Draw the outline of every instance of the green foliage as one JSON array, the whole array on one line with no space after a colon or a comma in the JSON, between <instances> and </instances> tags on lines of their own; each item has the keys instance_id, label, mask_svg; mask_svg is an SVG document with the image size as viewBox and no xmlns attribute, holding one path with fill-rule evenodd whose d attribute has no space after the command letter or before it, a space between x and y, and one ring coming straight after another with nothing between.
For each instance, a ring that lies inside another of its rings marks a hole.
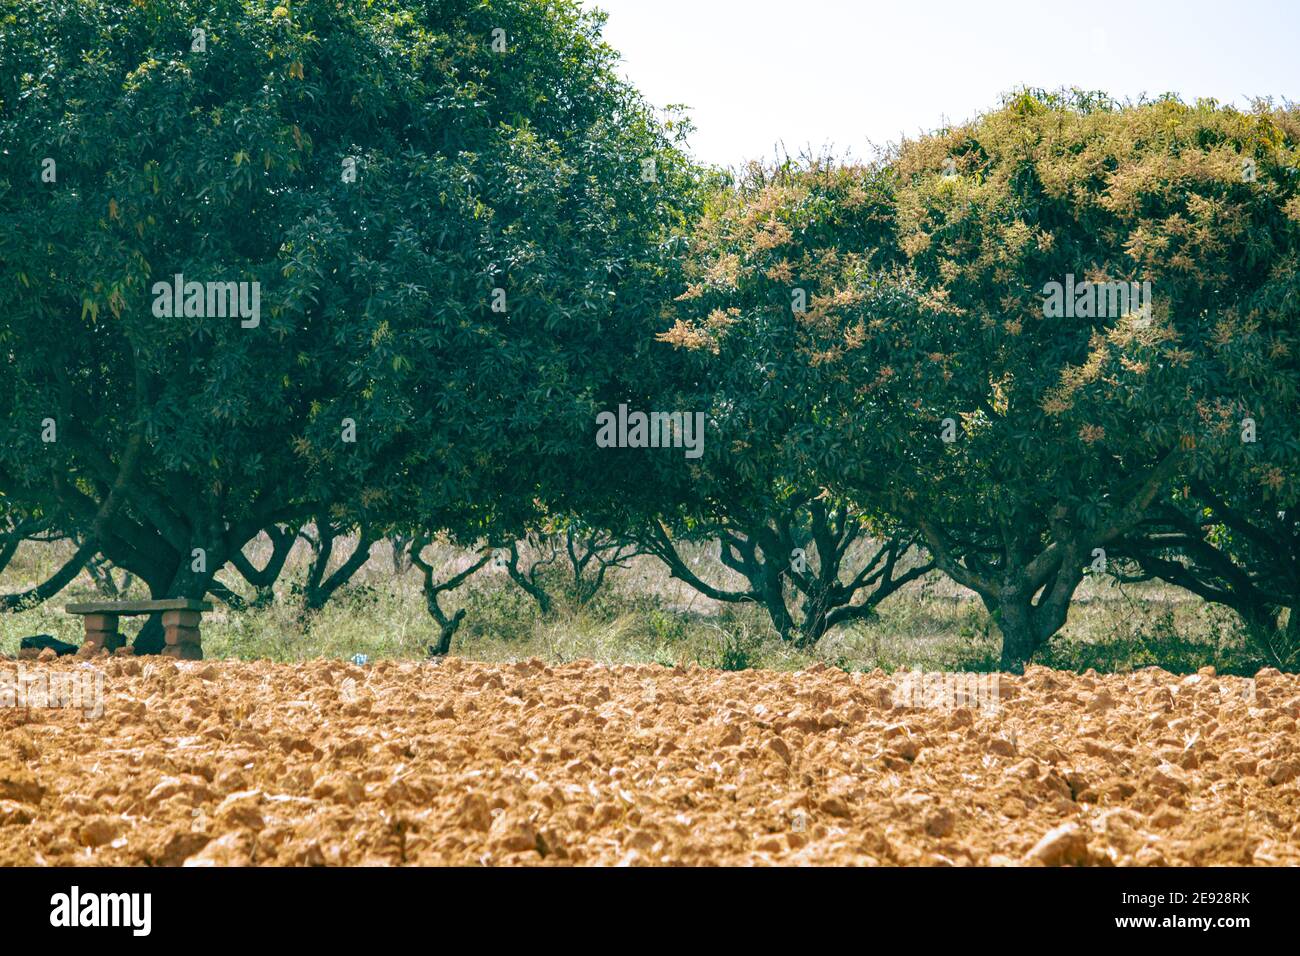
<instances>
[{"instance_id":1,"label":"green foliage","mask_svg":"<svg viewBox=\"0 0 1300 956\"><path fill-rule=\"evenodd\" d=\"M743 590L719 588L697 578L675 552L662 528L651 544L677 576L718 600L753 601L766 608L778 633L800 644L814 644L831 628L869 615L880 601L929 567L910 552L913 536L884 512L831 493L840 463L834 458L854 432L843 392L849 382L827 371L867 333L854 310L862 298L857 285L899 258L888 238L892 230L892 191L889 173L878 166L842 167L818 159L807 163L786 162L774 169L751 165L736 183L719 183L694 231L685 285L670 316L674 324L658 337L685 356L665 381L657 407L705 409L709 429L703 455L684 473L675 470L659 478L664 487L680 487L663 516L678 539L721 540L723 562L747 580ZM869 535L884 539L877 551L864 553L857 547Z\"/></svg>"},{"instance_id":2,"label":"green foliage","mask_svg":"<svg viewBox=\"0 0 1300 956\"><path fill-rule=\"evenodd\" d=\"M1236 423L1255 408L1295 421L1294 329L1297 220L1298 113L1261 106L1252 114L1171 99L1125 107L1085 93L1041 97L1027 91L975 122L906 144L883 165L862 169L813 165L756 177L711 202L701 228L708 251L686 298L698 311L665 336L717 369L720 430L737 452L731 492L772 460L787 489L822 485L863 512L920 532L943 571L984 598L1004 634L1003 666L1020 666L1063 622L1085 567L1107 546L1117 547L1176 485L1243 456ZM1150 281L1154 308L1056 318L1045 309L1046 284L1069 276L1092 283ZM1255 484L1272 482L1279 493L1296 475L1289 424L1269 452L1288 461L1269 470L1254 458ZM790 310L791 287L807 289L809 309Z\"/></svg>"},{"instance_id":3,"label":"green foliage","mask_svg":"<svg viewBox=\"0 0 1300 956\"><path fill-rule=\"evenodd\" d=\"M203 593L212 574L263 527L313 518L475 535L523 525L548 485L573 482L587 462L592 410L629 375L626 342L648 341L694 175L676 145L678 136L614 72L615 53L599 40L600 18L569 2L438 0L346 4L97 0L65 4L18 0L6 13L21 29L0 30L0 344L11 371L0 385L0 495L13 513L56 515L60 529L95 537L103 554L142 576L155 593ZM261 323L248 328L232 317L154 315L154 283L180 273L189 280L259 282ZM208 572L191 570L193 548L206 549ZM656 181L641 181L643 157L656 158ZM58 441L40 440L46 417L58 423ZM57 162L56 182L40 178L46 157ZM506 312L492 311L493 289L504 289ZM192 29L205 30L205 49L193 49ZM491 47L497 29L506 31L504 53ZM343 441L344 420L355 423L355 442Z\"/></svg>"},{"instance_id":4,"label":"green foliage","mask_svg":"<svg viewBox=\"0 0 1300 956\"><path fill-rule=\"evenodd\" d=\"M730 175L696 169L680 149L690 124L653 110L617 74L615 53L599 39L602 17L569 0L374 0L368 4L14 0L0 18L0 394L0 571L34 535L67 536L76 547L45 579L57 591L91 555L134 573L152 595L200 595L260 531L314 524L331 532L505 543L579 533L600 556L643 545L707 599L729 605L711 643L699 621L648 595L629 608L599 590L608 563L533 565L531 594L476 583L452 602L476 608L461 641L608 653L640 628L642 659L709 660L728 669L798 659L825 637L831 661L896 663L882 600L935 566L979 596L987 612L943 622L940 661L976 667L1090 659L1077 644L1054 642L1090 563L1104 553L1123 577L1165 579L1238 611L1269 661L1294 661L1300 630L1300 111L1260 103L1248 112L1168 96L1129 105L1092 91L1018 90L977 120L908 142L873 163L791 162ZM596 447L595 416L620 405L706 415L703 457ZM257 284L262 311L255 317L160 311L159 283L182 273L188 281ZM1054 315L1043 297L1067 275L1082 283L1151 283L1152 309ZM1172 623L1131 637L1110 663L1195 659ZM339 590L335 613L373 617L384 596L363 584ZM696 571L682 544L716 541L729 585ZM242 565L237 569L264 593L279 575ZM238 654L254 645L236 626L227 646ZM1230 652L1244 669L1260 648ZM924 631L929 608L906 611Z\"/></svg>"}]
</instances>

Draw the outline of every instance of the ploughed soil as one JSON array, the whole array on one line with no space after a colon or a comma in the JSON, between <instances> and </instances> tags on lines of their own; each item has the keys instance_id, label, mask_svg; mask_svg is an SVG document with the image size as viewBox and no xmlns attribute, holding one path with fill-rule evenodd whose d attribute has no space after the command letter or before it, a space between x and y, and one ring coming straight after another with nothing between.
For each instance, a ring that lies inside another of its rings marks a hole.
<instances>
[{"instance_id":1,"label":"ploughed soil","mask_svg":"<svg viewBox=\"0 0 1300 956\"><path fill-rule=\"evenodd\" d=\"M983 708L899 693L900 678L819 668L797 674L568 663L380 662L363 667L331 660L286 664L103 657L0 664L0 682L38 673L98 669L104 674L103 716L36 707L0 706L0 864L125 865L623 864L1137 865L1300 864L1300 678L1265 669L1252 681L1205 672L1181 677L1153 668L1126 675L1082 676L1039 668L1000 678L997 697Z\"/></svg>"}]
</instances>

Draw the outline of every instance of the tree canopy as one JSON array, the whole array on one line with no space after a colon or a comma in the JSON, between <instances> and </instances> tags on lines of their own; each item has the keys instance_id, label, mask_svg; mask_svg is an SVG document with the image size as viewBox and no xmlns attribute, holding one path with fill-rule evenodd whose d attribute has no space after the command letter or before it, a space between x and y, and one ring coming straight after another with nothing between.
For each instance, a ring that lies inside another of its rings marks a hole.
<instances>
[{"instance_id":1,"label":"tree canopy","mask_svg":"<svg viewBox=\"0 0 1300 956\"><path fill-rule=\"evenodd\" d=\"M611 381L626 373L625 342L648 337L692 174L672 128L614 73L615 53L599 40L600 18L569 3L390 2L284 7L245 2L48 4L21 0L6 15L24 27L0 35L0 263L0 341L12 368L2 401L8 440L0 451L0 487L11 510L57 515L63 528L90 535L114 562L139 574L155 594L202 594L219 568L263 527L325 515L474 534L524 521L543 485L570 476L572 459L588 446L590 410ZM213 283L235 283L257 315L213 308ZM179 275L181 315L157 288Z\"/></svg>"},{"instance_id":2,"label":"tree canopy","mask_svg":"<svg viewBox=\"0 0 1300 956\"><path fill-rule=\"evenodd\" d=\"M0 345L0 570L24 539L70 537L75 551L51 578L2 600L8 610L53 596L89 561L107 560L139 576L154 596L239 598L216 574L230 567L266 598L302 526L315 525L305 605L318 608L385 534L406 542L446 646L457 621L437 600L487 559L438 581L419 549L435 535L508 547L510 577L547 605L533 571L519 569L519 538L564 534L578 595L640 548L656 553L676 576L719 600L761 603L781 637L810 644L935 567L980 596L1003 633L1002 665L1020 668L1062 624L1086 572L1163 578L1236 608L1253 628L1300 636L1300 449L1296 323L1300 292L1300 111L1261 102L1245 111L1172 97L1121 105L1099 94L1022 91L978 119L906 142L866 164L820 159L728 172L699 169L683 149L690 126L677 111L656 111L619 75L616 53L599 38L603 17L570 0L376 0L365 4L92 0L62 4L14 0L0 19ZM682 561L675 541L712 538L744 585L723 588ZM694 443L625 441L628 412L667 434L691 424ZM254 568L242 549L264 531L274 546L269 564ZM357 530L358 551L331 575L333 548Z\"/></svg>"}]
</instances>

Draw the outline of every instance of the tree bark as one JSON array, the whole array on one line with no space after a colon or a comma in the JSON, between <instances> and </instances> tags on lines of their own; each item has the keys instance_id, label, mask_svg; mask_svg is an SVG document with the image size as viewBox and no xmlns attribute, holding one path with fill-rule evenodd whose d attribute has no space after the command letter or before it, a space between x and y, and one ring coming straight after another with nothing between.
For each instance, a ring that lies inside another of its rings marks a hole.
<instances>
[{"instance_id":1,"label":"tree bark","mask_svg":"<svg viewBox=\"0 0 1300 956\"><path fill-rule=\"evenodd\" d=\"M138 425L129 440L120 465L108 494L96 513L86 538L71 559L47 581L36 587L14 595L5 595L0 602L0 611L16 611L41 603L59 592L78 575L85 564L95 554L107 532L135 475L143 449L143 429Z\"/></svg>"},{"instance_id":2,"label":"tree bark","mask_svg":"<svg viewBox=\"0 0 1300 956\"><path fill-rule=\"evenodd\" d=\"M1041 644L1040 630L1035 624L1033 607L1028 598L1014 593L1004 593L992 602L986 602L1003 637L999 669L1013 673L1023 673L1026 664Z\"/></svg>"},{"instance_id":3,"label":"tree bark","mask_svg":"<svg viewBox=\"0 0 1300 956\"><path fill-rule=\"evenodd\" d=\"M181 598L204 599L208 593L215 575L225 562L224 557L219 548L206 548L205 569L201 572L193 570L191 552L183 555L167 584L160 587L157 580L148 582L152 599ZM165 645L161 614L151 614L131 645L136 655L157 654L161 653Z\"/></svg>"},{"instance_id":4,"label":"tree bark","mask_svg":"<svg viewBox=\"0 0 1300 956\"><path fill-rule=\"evenodd\" d=\"M277 525L271 525L264 530L272 544L272 553L263 569L257 569L241 551L231 553L231 561L237 572L256 590L252 606L256 608L267 607L274 603L275 597L274 587L298 538L298 531L292 526L283 531Z\"/></svg>"},{"instance_id":5,"label":"tree bark","mask_svg":"<svg viewBox=\"0 0 1300 956\"><path fill-rule=\"evenodd\" d=\"M422 584L428 612L440 626L438 641L427 646L428 654L432 657L444 656L449 653L452 639L465 615L465 608L460 609L449 618L440 606L439 597L443 592L454 590L486 564L492 557L492 550L486 550L474 564L443 582L435 582L433 565L423 560L421 553L430 540L425 537L416 537L410 545L408 553L412 564L421 571L423 578Z\"/></svg>"},{"instance_id":6,"label":"tree bark","mask_svg":"<svg viewBox=\"0 0 1300 956\"><path fill-rule=\"evenodd\" d=\"M551 596L536 580L539 564L535 562L527 575L519 569L519 554L517 542L510 544L509 553L509 559L506 563L507 574L514 583L533 598L543 616L549 616L553 608L553 602Z\"/></svg>"},{"instance_id":7,"label":"tree bark","mask_svg":"<svg viewBox=\"0 0 1300 956\"><path fill-rule=\"evenodd\" d=\"M332 556L334 545L338 539L332 530L328 535L322 529L320 548L312 567L304 597L304 608L308 611L317 611L323 608L337 590L349 581L369 559L370 551L376 539L367 531L361 531L356 547L347 560L326 579L321 580Z\"/></svg>"}]
</instances>

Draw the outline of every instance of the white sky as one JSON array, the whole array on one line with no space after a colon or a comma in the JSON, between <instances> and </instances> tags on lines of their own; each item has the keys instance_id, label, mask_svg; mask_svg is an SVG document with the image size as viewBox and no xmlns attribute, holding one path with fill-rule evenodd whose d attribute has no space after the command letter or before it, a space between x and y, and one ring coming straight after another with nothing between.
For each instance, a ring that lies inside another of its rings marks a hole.
<instances>
[{"instance_id":1,"label":"white sky","mask_svg":"<svg viewBox=\"0 0 1300 956\"><path fill-rule=\"evenodd\" d=\"M909 0L583 0L610 13L604 37L623 54L624 73L655 105L686 104L698 129L691 141L696 156L705 161L731 166L750 158L771 158L779 139L790 153L829 146L866 157L871 147L969 118L997 105L1001 93L1020 85L1099 89L1117 97L1177 92L1187 101L1204 96L1244 106L1252 95L1300 100L1300 0L1160 2L1097 0L1070 4Z\"/></svg>"}]
</instances>

